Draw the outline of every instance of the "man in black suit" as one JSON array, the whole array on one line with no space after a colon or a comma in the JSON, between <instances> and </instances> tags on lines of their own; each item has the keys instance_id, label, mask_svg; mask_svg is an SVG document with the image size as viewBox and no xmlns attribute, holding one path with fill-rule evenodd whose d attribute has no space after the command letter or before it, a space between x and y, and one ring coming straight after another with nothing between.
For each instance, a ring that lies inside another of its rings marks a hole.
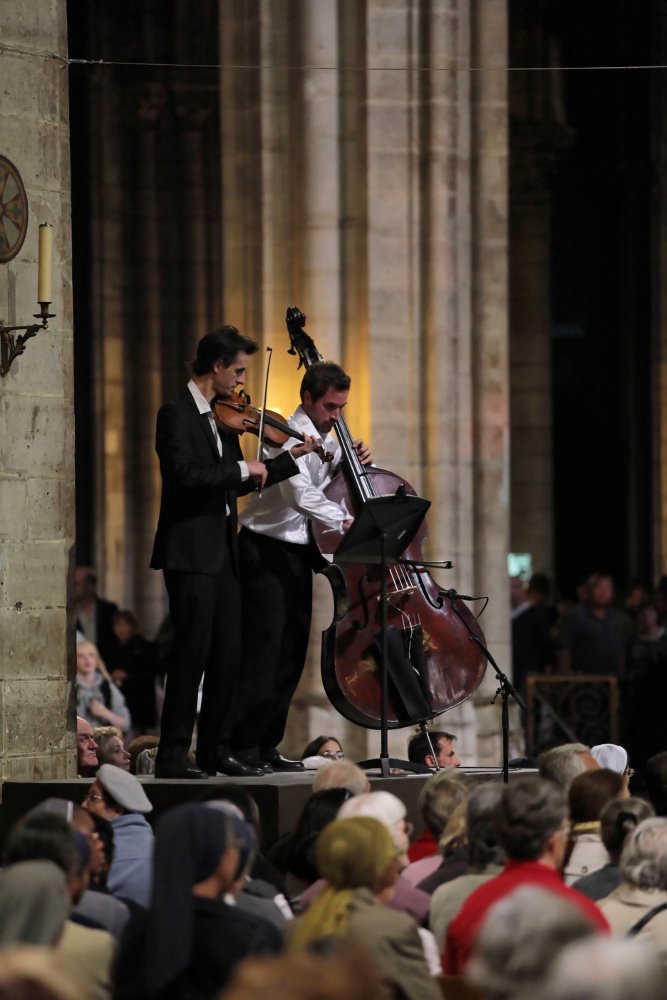
<instances>
[{"instance_id":1,"label":"man in black suit","mask_svg":"<svg viewBox=\"0 0 667 1000\"><path fill-rule=\"evenodd\" d=\"M312 438L268 462L243 461L237 439L220 438L211 406L216 397L225 397L244 383L248 359L258 346L232 326L225 326L199 341L191 382L177 398L161 407L157 419L156 445L162 478L161 507L151 563L152 568L163 570L175 632L172 663L168 672L155 777L200 778L217 772L237 776L260 776L261 769L240 763L229 750L238 673L241 667L241 604L237 559L237 495L295 476L298 470L294 458L313 450ZM196 715L198 686L204 676L195 767L187 759Z\"/></svg>"}]
</instances>

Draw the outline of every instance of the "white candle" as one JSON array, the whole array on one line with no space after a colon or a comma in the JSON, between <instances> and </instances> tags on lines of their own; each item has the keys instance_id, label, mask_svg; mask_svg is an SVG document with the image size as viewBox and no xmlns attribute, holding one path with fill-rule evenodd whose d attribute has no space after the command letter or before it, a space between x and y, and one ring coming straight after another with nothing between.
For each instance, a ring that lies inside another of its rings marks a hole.
<instances>
[{"instance_id":1,"label":"white candle","mask_svg":"<svg viewBox=\"0 0 667 1000\"><path fill-rule=\"evenodd\" d=\"M53 228L49 223L42 223L39 227L38 262L38 294L37 299L39 303L50 303L52 299L52 250Z\"/></svg>"}]
</instances>

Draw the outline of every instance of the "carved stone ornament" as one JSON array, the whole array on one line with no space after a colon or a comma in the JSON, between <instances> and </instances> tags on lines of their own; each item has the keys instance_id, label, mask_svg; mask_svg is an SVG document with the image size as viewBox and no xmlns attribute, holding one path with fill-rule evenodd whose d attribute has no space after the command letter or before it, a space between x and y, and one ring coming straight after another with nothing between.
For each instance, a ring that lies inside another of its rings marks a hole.
<instances>
[{"instance_id":1,"label":"carved stone ornament","mask_svg":"<svg viewBox=\"0 0 667 1000\"><path fill-rule=\"evenodd\" d=\"M23 244L27 230L29 213L27 195L20 175L16 167L5 157L0 154L0 263L5 263L13 259L19 252Z\"/></svg>"}]
</instances>

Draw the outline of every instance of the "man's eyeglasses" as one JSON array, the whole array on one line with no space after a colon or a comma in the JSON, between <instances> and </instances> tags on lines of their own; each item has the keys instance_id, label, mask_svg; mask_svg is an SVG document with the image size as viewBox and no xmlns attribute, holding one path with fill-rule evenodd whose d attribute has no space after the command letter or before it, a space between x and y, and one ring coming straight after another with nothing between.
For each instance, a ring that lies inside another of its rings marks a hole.
<instances>
[{"instance_id":1,"label":"man's eyeglasses","mask_svg":"<svg viewBox=\"0 0 667 1000\"><path fill-rule=\"evenodd\" d=\"M88 793L83 801L85 802L104 801L104 797L102 795L95 793Z\"/></svg>"},{"instance_id":2,"label":"man's eyeglasses","mask_svg":"<svg viewBox=\"0 0 667 1000\"><path fill-rule=\"evenodd\" d=\"M322 752L322 756L327 759L336 759L340 760L345 758L345 753L342 751L331 751L327 750Z\"/></svg>"}]
</instances>

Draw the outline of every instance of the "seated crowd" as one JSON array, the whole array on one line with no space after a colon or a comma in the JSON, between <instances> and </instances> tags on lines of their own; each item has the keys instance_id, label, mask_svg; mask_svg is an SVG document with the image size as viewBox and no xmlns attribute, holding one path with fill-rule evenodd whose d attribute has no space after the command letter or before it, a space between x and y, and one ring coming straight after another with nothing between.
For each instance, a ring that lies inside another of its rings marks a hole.
<instances>
[{"instance_id":1,"label":"seated crowd","mask_svg":"<svg viewBox=\"0 0 667 1000\"><path fill-rule=\"evenodd\" d=\"M539 760L539 773L513 775L509 783L479 782L450 765L425 780L419 798L421 827L414 838L405 803L388 791L372 791L367 774L345 758L340 742L328 736L305 747L304 757L324 757L295 829L270 845L264 842L257 803L240 784L217 782L196 791L201 798L163 811L155 822L142 782L130 771L140 756L122 752L122 735L107 725L95 737L88 721L79 719L79 770L93 778L81 803L51 797L24 815L6 835L0 879L0 996L47 998L221 998L236 1000L272 995L280 1000L365 998L519 1000L531 998L599 1000L667 997L667 819L662 817L666 782L657 782L654 802L630 794L627 756L620 747L571 744L550 750ZM452 751L453 735L433 732L424 757Z\"/></svg>"}]
</instances>

